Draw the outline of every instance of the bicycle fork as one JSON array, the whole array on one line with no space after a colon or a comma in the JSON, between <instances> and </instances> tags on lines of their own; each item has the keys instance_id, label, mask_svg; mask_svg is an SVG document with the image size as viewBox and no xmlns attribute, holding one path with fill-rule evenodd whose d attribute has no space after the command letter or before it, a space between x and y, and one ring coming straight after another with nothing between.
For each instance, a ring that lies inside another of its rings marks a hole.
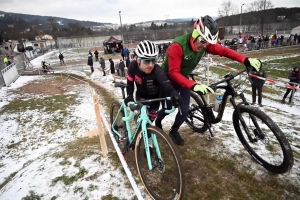
<instances>
[{"instance_id":1,"label":"bicycle fork","mask_svg":"<svg viewBox=\"0 0 300 200\"><path fill-rule=\"evenodd\" d=\"M147 123L151 123L147 121L148 119L148 118L145 120L142 119L142 134L145 146L145 149L147 161L149 169L150 170L152 170L157 167L160 168L161 162L158 162L162 160L161 158L161 154L158 143L156 135L154 134L149 135L149 134L147 131ZM156 162L153 166L151 158L150 148L151 148L156 151L151 153L156 153L155 156L155 160Z\"/></svg>"}]
</instances>

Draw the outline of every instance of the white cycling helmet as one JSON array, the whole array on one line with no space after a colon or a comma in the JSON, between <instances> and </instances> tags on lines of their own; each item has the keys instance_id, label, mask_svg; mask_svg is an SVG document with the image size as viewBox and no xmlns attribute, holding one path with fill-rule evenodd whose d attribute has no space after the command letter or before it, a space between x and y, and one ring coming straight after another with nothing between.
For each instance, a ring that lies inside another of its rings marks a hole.
<instances>
[{"instance_id":1,"label":"white cycling helmet","mask_svg":"<svg viewBox=\"0 0 300 200\"><path fill-rule=\"evenodd\" d=\"M199 35L207 41L208 43L215 44L217 43L218 35L218 26L216 22L210 16L206 15L207 16L201 17L194 23L194 29L196 29Z\"/></svg>"},{"instance_id":2,"label":"white cycling helmet","mask_svg":"<svg viewBox=\"0 0 300 200\"><path fill-rule=\"evenodd\" d=\"M139 43L134 51L138 58L147 59L152 59L157 58L158 54L158 50L155 44L152 42L148 40L144 40Z\"/></svg>"}]
</instances>

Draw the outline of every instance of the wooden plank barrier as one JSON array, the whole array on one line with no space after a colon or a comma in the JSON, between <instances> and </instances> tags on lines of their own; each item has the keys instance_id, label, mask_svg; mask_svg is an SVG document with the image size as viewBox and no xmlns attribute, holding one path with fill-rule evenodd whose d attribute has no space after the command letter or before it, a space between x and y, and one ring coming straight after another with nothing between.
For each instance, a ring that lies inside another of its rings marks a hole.
<instances>
[{"instance_id":1,"label":"wooden plank barrier","mask_svg":"<svg viewBox=\"0 0 300 200\"><path fill-rule=\"evenodd\" d=\"M94 105L96 116L98 128L100 143L103 156L106 157L108 153L107 146L104 134L105 133L103 125L103 123L102 119L100 115L100 106L98 102L98 97L95 93L93 96Z\"/></svg>"}]
</instances>

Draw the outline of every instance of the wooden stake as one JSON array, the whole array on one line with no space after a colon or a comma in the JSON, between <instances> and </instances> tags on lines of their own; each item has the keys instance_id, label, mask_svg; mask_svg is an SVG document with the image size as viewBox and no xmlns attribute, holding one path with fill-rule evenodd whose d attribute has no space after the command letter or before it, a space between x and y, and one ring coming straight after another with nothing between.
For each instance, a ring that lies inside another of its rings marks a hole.
<instances>
[{"instance_id":1,"label":"wooden stake","mask_svg":"<svg viewBox=\"0 0 300 200\"><path fill-rule=\"evenodd\" d=\"M103 155L105 156L103 157L106 157L108 153L106 142L104 135L104 130L103 123L102 119L100 115L100 107L98 103L98 96L95 94L94 96L93 94L93 98L95 110L97 122L99 134L100 143Z\"/></svg>"}]
</instances>

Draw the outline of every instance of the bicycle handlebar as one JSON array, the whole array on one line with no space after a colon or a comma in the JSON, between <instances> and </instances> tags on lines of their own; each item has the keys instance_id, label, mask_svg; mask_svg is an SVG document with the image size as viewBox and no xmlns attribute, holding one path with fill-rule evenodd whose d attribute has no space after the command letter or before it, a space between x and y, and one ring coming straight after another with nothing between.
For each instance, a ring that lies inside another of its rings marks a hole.
<instances>
[{"instance_id":1,"label":"bicycle handlebar","mask_svg":"<svg viewBox=\"0 0 300 200\"><path fill-rule=\"evenodd\" d=\"M160 98L144 100L136 102L129 102L128 105L129 109L130 107L130 112L128 117L123 117L122 120L127 121L129 121L133 117L135 109L136 110L140 110L144 104L147 104L151 102L166 100L171 100L171 97L167 97L163 98ZM176 108L173 105L172 108L169 110L165 110L165 112L169 114L175 111Z\"/></svg>"},{"instance_id":2,"label":"bicycle handlebar","mask_svg":"<svg viewBox=\"0 0 300 200\"><path fill-rule=\"evenodd\" d=\"M234 75L230 73L225 75L224 77L225 78L220 81L215 83L214 83L208 86L210 87L215 91L219 88L218 85L222 83L226 82L233 79L237 76L245 72L246 70L247 72L247 69L243 69L245 70L242 70L239 72L235 74Z\"/></svg>"}]
</instances>

